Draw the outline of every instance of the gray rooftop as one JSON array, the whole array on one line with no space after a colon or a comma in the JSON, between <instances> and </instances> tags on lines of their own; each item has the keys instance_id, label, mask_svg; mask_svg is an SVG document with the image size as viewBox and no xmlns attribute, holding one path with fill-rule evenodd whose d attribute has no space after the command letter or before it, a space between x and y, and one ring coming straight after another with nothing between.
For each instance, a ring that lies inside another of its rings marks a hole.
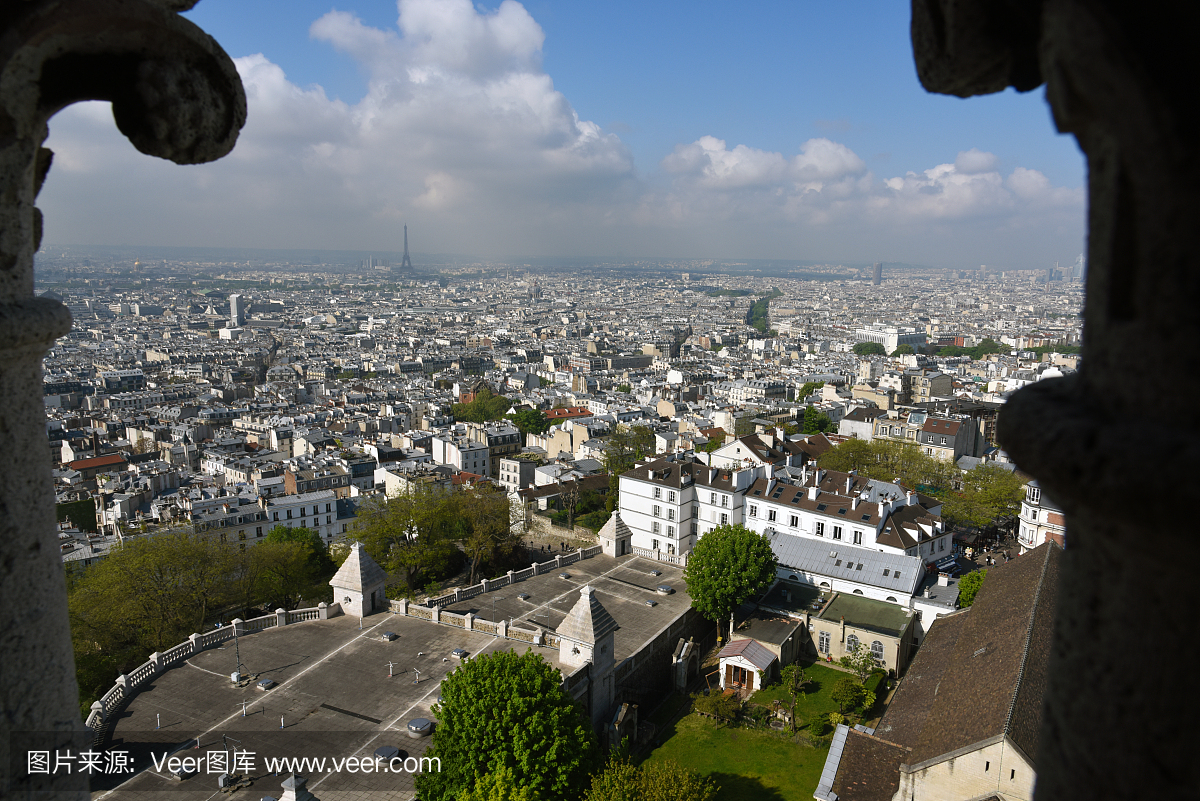
<instances>
[{"instance_id":1,"label":"gray rooftop","mask_svg":"<svg viewBox=\"0 0 1200 801\"><path fill-rule=\"evenodd\" d=\"M924 575L920 558L890 553L844 544L843 542L797 536L769 530L768 537L780 567L800 570L848 581L853 581L908 595L913 593Z\"/></svg>"}]
</instances>

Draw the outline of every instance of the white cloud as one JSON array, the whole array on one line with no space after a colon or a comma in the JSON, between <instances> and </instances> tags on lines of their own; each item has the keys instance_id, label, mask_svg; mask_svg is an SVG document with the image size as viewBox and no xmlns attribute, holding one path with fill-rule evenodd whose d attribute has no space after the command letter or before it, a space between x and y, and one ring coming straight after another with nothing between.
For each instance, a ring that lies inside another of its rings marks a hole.
<instances>
[{"instance_id":1,"label":"white cloud","mask_svg":"<svg viewBox=\"0 0 1200 801\"><path fill-rule=\"evenodd\" d=\"M953 163L881 179L850 147L827 138L812 138L787 154L708 136L678 146L641 177L620 137L579 116L542 67L543 30L521 4L506 0L493 12L480 11L467 0L400 0L396 28L376 30L347 12L332 11L311 24L310 34L357 60L368 79L366 95L353 105L329 98L320 86L301 88L261 53L235 59L249 98L248 123L232 155L211 165L181 167L141 156L117 133L106 104L80 104L53 119L49 144L58 154L41 200L47 218L47 241L393 250L400 248L400 225L408 222L414 251L560 254L697 255L931 261L970 251L969 261L1001 262L1003 258L975 250L1065 239L1067 252L1078 252L1083 216L1082 189L1054 187L1043 173L1021 167L1001 176L996 156L973 149L959 153ZM1015 229L1034 233L1017 243L1005 235Z\"/></svg>"},{"instance_id":2,"label":"white cloud","mask_svg":"<svg viewBox=\"0 0 1200 801\"><path fill-rule=\"evenodd\" d=\"M963 151L958 154L955 161L955 168L958 173L965 174L981 173L994 171L998 163L997 157L993 153L981 151L976 148L972 148L968 151Z\"/></svg>"}]
</instances>

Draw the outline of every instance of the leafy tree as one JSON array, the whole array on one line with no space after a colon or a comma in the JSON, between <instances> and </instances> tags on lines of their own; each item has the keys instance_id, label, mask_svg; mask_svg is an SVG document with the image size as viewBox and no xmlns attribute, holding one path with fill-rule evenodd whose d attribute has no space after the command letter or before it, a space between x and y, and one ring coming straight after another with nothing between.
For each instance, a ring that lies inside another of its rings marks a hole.
<instances>
[{"instance_id":1,"label":"leafy tree","mask_svg":"<svg viewBox=\"0 0 1200 801\"><path fill-rule=\"evenodd\" d=\"M510 507L508 497L491 484L480 484L459 491L457 499L465 531L462 541L464 551L470 561L468 585L474 585L481 564L511 552L517 541L510 527Z\"/></svg>"},{"instance_id":2,"label":"leafy tree","mask_svg":"<svg viewBox=\"0 0 1200 801\"><path fill-rule=\"evenodd\" d=\"M631 393L631 386L627 383L617 385L616 390L617 392L626 393Z\"/></svg>"},{"instance_id":3,"label":"leafy tree","mask_svg":"<svg viewBox=\"0 0 1200 801\"><path fill-rule=\"evenodd\" d=\"M833 430L835 426L827 415L818 411L814 406L807 406L805 412L802 427L802 434L809 434L824 433Z\"/></svg>"},{"instance_id":4,"label":"leafy tree","mask_svg":"<svg viewBox=\"0 0 1200 801\"><path fill-rule=\"evenodd\" d=\"M302 526L290 527L280 524L269 530L264 539L266 543L287 542L300 543L308 548L314 574L318 576L327 574L331 577L334 570L334 566L327 545L322 539L318 530Z\"/></svg>"},{"instance_id":5,"label":"leafy tree","mask_svg":"<svg viewBox=\"0 0 1200 801\"><path fill-rule=\"evenodd\" d=\"M366 549L387 572L403 577L410 591L416 591L444 569L461 559L460 553L452 543L462 532L456 500L451 492L420 483L412 483L407 490L391 498L372 498L360 506L350 538L362 542Z\"/></svg>"},{"instance_id":6,"label":"leafy tree","mask_svg":"<svg viewBox=\"0 0 1200 801\"><path fill-rule=\"evenodd\" d=\"M896 357L902 355L911 354L915 353L914 347L910 344L901 344L892 352L892 357Z\"/></svg>"},{"instance_id":7,"label":"leafy tree","mask_svg":"<svg viewBox=\"0 0 1200 801\"><path fill-rule=\"evenodd\" d=\"M700 537L693 549L684 572L684 577L693 606L707 618L717 623L719 633L721 621L730 616L738 606L768 588L776 576L776 562L774 554L766 537L749 530L740 524L721 525Z\"/></svg>"},{"instance_id":8,"label":"leafy tree","mask_svg":"<svg viewBox=\"0 0 1200 801\"><path fill-rule=\"evenodd\" d=\"M640 801L712 801L716 798L720 788L709 779L687 770L673 760L665 759L644 762L639 768L635 783L636 793L634 797Z\"/></svg>"},{"instance_id":9,"label":"leafy tree","mask_svg":"<svg viewBox=\"0 0 1200 801\"><path fill-rule=\"evenodd\" d=\"M441 699L432 709L439 722L425 756L441 758L441 772L420 773L415 779L419 796L428 801L450 801L475 790L476 778L506 769L512 772L511 786L525 790L532 799L577 799L588 784L588 774L596 759L597 749L590 721L562 688L560 672L531 650L519 655L508 650L472 658L442 680Z\"/></svg>"},{"instance_id":10,"label":"leafy tree","mask_svg":"<svg viewBox=\"0 0 1200 801\"><path fill-rule=\"evenodd\" d=\"M792 663L781 669L780 674L781 685L792 701L788 710L791 714L791 731L794 735L796 731L797 708L799 700L803 698L805 686L811 681L805 676L802 667L796 663Z\"/></svg>"},{"instance_id":11,"label":"leafy tree","mask_svg":"<svg viewBox=\"0 0 1200 801\"><path fill-rule=\"evenodd\" d=\"M487 386L480 388L471 402L466 404L458 403L452 404L452 412L456 420L480 423L501 419L512 405L511 401L503 395L495 395Z\"/></svg>"},{"instance_id":12,"label":"leafy tree","mask_svg":"<svg viewBox=\"0 0 1200 801\"><path fill-rule=\"evenodd\" d=\"M859 641L852 652L840 658L839 663L854 673L858 678L860 682L865 684L866 680L877 667L877 663L869 648Z\"/></svg>"},{"instance_id":13,"label":"leafy tree","mask_svg":"<svg viewBox=\"0 0 1200 801\"><path fill-rule=\"evenodd\" d=\"M982 569L971 572L959 579L959 586L958 603L961 608L966 608L972 605L978 592L986 577L987 569Z\"/></svg>"},{"instance_id":14,"label":"leafy tree","mask_svg":"<svg viewBox=\"0 0 1200 801\"><path fill-rule=\"evenodd\" d=\"M707 695L700 693L693 695L693 706L702 713L729 720L736 718L741 709L740 701L733 694L727 695L720 692L714 692Z\"/></svg>"},{"instance_id":15,"label":"leafy tree","mask_svg":"<svg viewBox=\"0 0 1200 801\"><path fill-rule=\"evenodd\" d=\"M862 342L854 345L852 351L856 354L861 356L874 355L886 355L886 350L882 344L874 342Z\"/></svg>"},{"instance_id":16,"label":"leafy tree","mask_svg":"<svg viewBox=\"0 0 1200 801\"><path fill-rule=\"evenodd\" d=\"M625 740L621 747L614 750L602 770L592 776L590 785L584 795L584 801L639 801L637 786L639 770L629 761Z\"/></svg>"},{"instance_id":17,"label":"leafy tree","mask_svg":"<svg viewBox=\"0 0 1200 801\"><path fill-rule=\"evenodd\" d=\"M605 444L602 459L603 465L610 478L610 494L614 496L619 492L619 476L633 467L636 462L653 453L654 449L654 432L646 426L618 425Z\"/></svg>"},{"instance_id":18,"label":"leafy tree","mask_svg":"<svg viewBox=\"0 0 1200 801\"><path fill-rule=\"evenodd\" d=\"M502 767L498 770L481 776L476 774L474 785L471 789L462 791L456 801L539 801L537 796L533 794L531 788L518 786L513 770L507 767Z\"/></svg>"},{"instance_id":19,"label":"leafy tree","mask_svg":"<svg viewBox=\"0 0 1200 801\"><path fill-rule=\"evenodd\" d=\"M711 453L718 449L723 445L727 435L723 433L715 433L709 437L708 442L704 445L702 449L704 452Z\"/></svg>"},{"instance_id":20,"label":"leafy tree","mask_svg":"<svg viewBox=\"0 0 1200 801\"><path fill-rule=\"evenodd\" d=\"M866 689L852 677L845 677L838 680L831 693L831 699L839 705L839 711L843 713L858 706L865 698Z\"/></svg>"},{"instance_id":21,"label":"leafy tree","mask_svg":"<svg viewBox=\"0 0 1200 801\"><path fill-rule=\"evenodd\" d=\"M507 416L523 435L544 433L550 427L550 423L543 411L534 409L524 409Z\"/></svg>"},{"instance_id":22,"label":"leafy tree","mask_svg":"<svg viewBox=\"0 0 1200 801\"><path fill-rule=\"evenodd\" d=\"M796 401L802 401L814 392L820 389L824 386L824 382L813 381L807 382L796 392Z\"/></svg>"}]
</instances>

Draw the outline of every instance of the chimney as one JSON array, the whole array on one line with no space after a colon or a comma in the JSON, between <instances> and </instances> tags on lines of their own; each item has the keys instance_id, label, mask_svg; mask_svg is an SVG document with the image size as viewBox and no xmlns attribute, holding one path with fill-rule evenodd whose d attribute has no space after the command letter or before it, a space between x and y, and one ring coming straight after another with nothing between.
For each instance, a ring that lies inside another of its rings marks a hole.
<instances>
[{"instance_id":1,"label":"chimney","mask_svg":"<svg viewBox=\"0 0 1200 801\"><path fill-rule=\"evenodd\" d=\"M816 500L820 492L820 490L815 486L811 486L813 487L809 487L807 492L808 500Z\"/></svg>"},{"instance_id":2,"label":"chimney","mask_svg":"<svg viewBox=\"0 0 1200 801\"><path fill-rule=\"evenodd\" d=\"M882 520L885 516L887 511L887 504L885 500L881 497L878 503L879 509L879 515Z\"/></svg>"},{"instance_id":3,"label":"chimney","mask_svg":"<svg viewBox=\"0 0 1200 801\"><path fill-rule=\"evenodd\" d=\"M853 481L853 477L847 476L846 483L846 494L848 495L850 494Z\"/></svg>"},{"instance_id":4,"label":"chimney","mask_svg":"<svg viewBox=\"0 0 1200 801\"><path fill-rule=\"evenodd\" d=\"M915 503L914 496L913 492L910 490L906 492L906 505L911 505Z\"/></svg>"},{"instance_id":5,"label":"chimney","mask_svg":"<svg viewBox=\"0 0 1200 801\"><path fill-rule=\"evenodd\" d=\"M859 503L859 497L855 495L852 499L851 509L854 510L856 509Z\"/></svg>"}]
</instances>

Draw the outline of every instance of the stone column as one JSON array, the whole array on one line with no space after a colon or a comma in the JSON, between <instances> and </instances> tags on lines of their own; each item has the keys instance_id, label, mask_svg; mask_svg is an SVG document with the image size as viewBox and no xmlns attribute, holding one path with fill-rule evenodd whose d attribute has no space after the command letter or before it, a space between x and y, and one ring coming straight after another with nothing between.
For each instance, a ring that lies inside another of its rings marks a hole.
<instances>
[{"instance_id":1,"label":"stone column","mask_svg":"<svg viewBox=\"0 0 1200 801\"><path fill-rule=\"evenodd\" d=\"M488 578L483 578L480 583L482 592L490 592L490 582Z\"/></svg>"},{"instance_id":2,"label":"stone column","mask_svg":"<svg viewBox=\"0 0 1200 801\"><path fill-rule=\"evenodd\" d=\"M507 638L507 619L499 621L497 625L497 636L503 638Z\"/></svg>"},{"instance_id":3,"label":"stone column","mask_svg":"<svg viewBox=\"0 0 1200 801\"><path fill-rule=\"evenodd\" d=\"M80 718L61 558L56 535L50 455L45 445L40 360L55 340L70 330L71 318L63 304L33 296L33 258L42 236L42 216L33 203L50 167L52 153L43 147L49 118L68 104L84 100L111 100L117 125L140 151L181 163L197 163L221 157L231 149L245 120L245 97L234 64L209 36L173 11L191 6L187 0L126 0L115 4L80 0L29 0L5 4L0 14L0 188L0 425L6 458L0 460L0 618L0 650L5 656L0 753L8 754L10 731L59 732L55 746L78 751L87 741ZM50 792L63 801L89 798L86 773L15 777L0 771L0 796L23 799Z\"/></svg>"},{"instance_id":4,"label":"stone column","mask_svg":"<svg viewBox=\"0 0 1200 801\"><path fill-rule=\"evenodd\" d=\"M288 623L288 614L286 610L282 608L278 608L275 610L276 624L278 626L286 626Z\"/></svg>"},{"instance_id":5,"label":"stone column","mask_svg":"<svg viewBox=\"0 0 1200 801\"><path fill-rule=\"evenodd\" d=\"M399 610L398 614L402 616L407 616L408 614L409 600L406 598L401 598L398 602L399 606Z\"/></svg>"},{"instance_id":6,"label":"stone column","mask_svg":"<svg viewBox=\"0 0 1200 801\"><path fill-rule=\"evenodd\" d=\"M162 656L160 652L155 652L149 655L148 660L153 666L155 675L161 672L163 668L162 660Z\"/></svg>"},{"instance_id":7,"label":"stone column","mask_svg":"<svg viewBox=\"0 0 1200 801\"><path fill-rule=\"evenodd\" d=\"M1037 758L1037 800L1185 797L1200 787L1200 767L1190 746L1200 701L1194 694L1162 691L1179 685L1180 670L1200 659L1200 639L1190 597L1200 544L1189 528L1187 512L1198 507L1200 488L1191 478L1200 462L1200 434L1189 424L1200 375L1185 364L1200 338L1200 232L1200 161L1194 122L1196 67L1184 54L1194 48L1195 8L1185 3L1152 8L1132 3L1049 0L1003 5L986 0L913 0L912 37L919 78L928 90L963 97L1014 88L1025 92L1043 83L1057 129L1075 136L1088 165L1088 262L1082 368L1073 375L1041 381L1015 393L998 417L998 438L1006 450L1063 507L1068 522ZM1162 501L1138 502L1143 486L1164 495Z\"/></svg>"},{"instance_id":8,"label":"stone column","mask_svg":"<svg viewBox=\"0 0 1200 801\"><path fill-rule=\"evenodd\" d=\"M431 608L431 618L432 622L436 623L440 623L440 607L436 605Z\"/></svg>"},{"instance_id":9,"label":"stone column","mask_svg":"<svg viewBox=\"0 0 1200 801\"><path fill-rule=\"evenodd\" d=\"M329 619L329 611L328 604L322 601L318 605L318 619L324 620Z\"/></svg>"},{"instance_id":10,"label":"stone column","mask_svg":"<svg viewBox=\"0 0 1200 801\"><path fill-rule=\"evenodd\" d=\"M471 612L467 612L464 616L464 626L465 630L470 631L474 630L473 629L474 616Z\"/></svg>"},{"instance_id":11,"label":"stone column","mask_svg":"<svg viewBox=\"0 0 1200 801\"><path fill-rule=\"evenodd\" d=\"M191 644L191 652L194 654L198 653L204 649L200 642L201 636L199 633L194 633L189 636L189 640Z\"/></svg>"}]
</instances>

